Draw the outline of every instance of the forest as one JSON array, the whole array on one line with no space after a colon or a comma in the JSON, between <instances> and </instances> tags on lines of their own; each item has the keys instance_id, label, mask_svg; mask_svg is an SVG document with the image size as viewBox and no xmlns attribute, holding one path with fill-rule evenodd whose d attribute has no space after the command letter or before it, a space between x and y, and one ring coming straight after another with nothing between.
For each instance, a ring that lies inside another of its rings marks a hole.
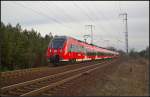
<instances>
[{"instance_id":1,"label":"forest","mask_svg":"<svg viewBox=\"0 0 150 97\"><path fill-rule=\"evenodd\" d=\"M1 63L0 68L1 71L11 70L28 68L42 66L47 65L46 56L46 50L48 45L50 41L53 37L52 35L45 35L45 37L42 37L40 33L39 33L33 29L32 30L28 30L24 29L24 31L21 27L21 25L17 24L14 28L11 24L5 25L5 24L1 22L0 35L1 42L0 55L1 55L0 60Z\"/></svg>"},{"instance_id":2,"label":"forest","mask_svg":"<svg viewBox=\"0 0 150 97\"><path fill-rule=\"evenodd\" d=\"M15 26L14 27L10 24L5 25L2 21L1 23L0 34L0 71L4 71L20 69L31 68L36 67L49 65L46 59L46 51L49 43L53 38L53 36L51 34L47 35L44 36L46 37L42 37L41 34L33 29L31 30L22 29L20 24L18 24ZM141 56L148 59L149 57L149 45L147 48L139 52L136 52L133 48L129 53L130 56L135 57ZM120 50L117 51L121 53L119 54L125 54L124 52ZM116 48L110 48L113 50Z\"/></svg>"}]
</instances>

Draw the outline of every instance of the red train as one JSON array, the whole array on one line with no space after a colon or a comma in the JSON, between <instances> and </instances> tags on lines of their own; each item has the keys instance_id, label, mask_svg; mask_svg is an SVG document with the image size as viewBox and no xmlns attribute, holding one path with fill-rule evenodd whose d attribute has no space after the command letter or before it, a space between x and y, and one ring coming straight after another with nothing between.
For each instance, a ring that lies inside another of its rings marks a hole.
<instances>
[{"instance_id":1,"label":"red train","mask_svg":"<svg viewBox=\"0 0 150 97\"><path fill-rule=\"evenodd\" d=\"M79 40L75 39L71 37L63 36L55 36L49 44L47 51L47 54L46 55L49 62L53 63L57 63L61 61L73 61L73 62L77 61L94 60L98 59L113 58L118 56L119 54L118 52L112 51L105 48L100 47L83 42Z\"/></svg>"}]
</instances>

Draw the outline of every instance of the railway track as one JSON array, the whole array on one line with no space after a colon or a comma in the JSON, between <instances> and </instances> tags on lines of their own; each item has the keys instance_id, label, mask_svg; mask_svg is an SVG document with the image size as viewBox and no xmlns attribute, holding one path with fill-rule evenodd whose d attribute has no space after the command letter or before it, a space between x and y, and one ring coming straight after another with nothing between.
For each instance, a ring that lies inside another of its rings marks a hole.
<instances>
[{"instance_id":1,"label":"railway track","mask_svg":"<svg viewBox=\"0 0 150 97\"><path fill-rule=\"evenodd\" d=\"M17 70L13 71L1 72L1 82L2 86L11 85L9 84L14 84L15 82L19 82L17 80L22 77L27 76L28 76L28 77L38 73L40 72L47 71L50 69L46 67L42 67L40 68L33 68L29 69Z\"/></svg>"},{"instance_id":2,"label":"railway track","mask_svg":"<svg viewBox=\"0 0 150 97\"><path fill-rule=\"evenodd\" d=\"M1 87L4 87L10 85L19 83L31 80L42 77L57 73L66 71L68 70L77 68L87 66L85 65L89 65L100 62L102 61L95 61L97 62L93 61L95 62L90 62L80 63L76 64L78 63L71 65L67 65L55 67L47 67L35 68L27 69L19 70L4 72L1 73Z\"/></svg>"},{"instance_id":3,"label":"railway track","mask_svg":"<svg viewBox=\"0 0 150 97\"><path fill-rule=\"evenodd\" d=\"M41 71L47 69L46 67L41 67L39 68L33 68L29 69L17 70L13 71L1 72L3 78L4 77L8 77L20 75L27 73L29 73L33 72L31 73Z\"/></svg>"},{"instance_id":4,"label":"railway track","mask_svg":"<svg viewBox=\"0 0 150 97\"><path fill-rule=\"evenodd\" d=\"M99 68L101 68L110 64L115 61L117 60L115 60L111 62L107 61L105 61L101 63L93 64L95 65L90 65L83 67L71 70L65 71L64 72L55 74L48 76L36 79L29 81L28 81L21 83L8 86L1 88L1 95L3 96L7 95L8 96L29 96L46 95L52 95L50 94L54 91L51 91L52 89L57 88L61 85L62 85L69 82L70 81L74 79L87 74ZM63 88L62 86L61 88Z\"/></svg>"}]
</instances>

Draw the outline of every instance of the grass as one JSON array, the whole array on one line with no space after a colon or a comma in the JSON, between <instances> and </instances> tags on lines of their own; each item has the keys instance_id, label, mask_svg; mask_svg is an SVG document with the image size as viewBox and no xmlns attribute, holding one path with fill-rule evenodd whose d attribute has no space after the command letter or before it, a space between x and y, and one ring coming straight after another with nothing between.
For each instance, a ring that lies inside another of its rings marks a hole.
<instances>
[{"instance_id":1,"label":"grass","mask_svg":"<svg viewBox=\"0 0 150 97\"><path fill-rule=\"evenodd\" d=\"M103 88L98 90L101 90L97 92L97 95L101 95L114 96L148 96L148 81L149 83L148 78L148 64L142 64L145 63L140 60L136 59L137 60L132 60L128 62L126 62L123 64L122 64L118 67L116 72L110 75L108 75L106 76L110 79L109 80L105 85L106 86L100 88Z\"/></svg>"}]
</instances>

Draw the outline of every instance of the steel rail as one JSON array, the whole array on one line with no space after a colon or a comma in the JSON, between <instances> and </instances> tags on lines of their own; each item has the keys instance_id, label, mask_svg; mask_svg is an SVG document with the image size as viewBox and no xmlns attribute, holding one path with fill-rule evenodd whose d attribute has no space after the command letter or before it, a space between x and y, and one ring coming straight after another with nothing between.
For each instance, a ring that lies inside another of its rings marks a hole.
<instances>
[{"instance_id":1,"label":"steel rail","mask_svg":"<svg viewBox=\"0 0 150 97\"><path fill-rule=\"evenodd\" d=\"M1 90L2 92L10 90L16 88L28 85L33 84L33 83L42 81L53 78L64 75L70 73L84 69L87 69L85 68L96 66L100 64L101 64L105 63L103 62L101 63L100 63L93 65L88 66L76 69L63 72L55 74L48 76L40 78L39 78L32 80L24 82L17 84L12 85L1 88Z\"/></svg>"},{"instance_id":2,"label":"steel rail","mask_svg":"<svg viewBox=\"0 0 150 97\"><path fill-rule=\"evenodd\" d=\"M62 66L55 68L50 68L46 67L36 68L26 69L13 71L3 72L3 74L1 74L1 81L2 85L1 88L4 87L15 84L23 82L36 79L41 77L45 77L46 76L51 75L51 73L49 71L53 70L54 71L57 69L61 68ZM86 64L88 65L92 63L93 65L95 62L94 63L92 62L86 61L86 63L85 62L83 63L84 62L77 64L64 66L63 67L67 68L71 67L71 68L75 66L76 68L76 65L80 65L78 64L83 65L81 67L85 66L85 64ZM43 75L41 75L42 73L46 74L45 73L47 74L42 76ZM35 76L37 75L40 74L40 77L39 76ZM34 79L32 78L32 74L34 77ZM27 79L28 80L24 80L23 78ZM56 74L57 73L52 73L52 74ZM58 73L60 72L56 72ZM21 77L22 79L20 79ZM96 62L97 64L97 61Z\"/></svg>"},{"instance_id":3,"label":"steel rail","mask_svg":"<svg viewBox=\"0 0 150 97\"><path fill-rule=\"evenodd\" d=\"M35 80L28 81L17 84L12 85L1 88L1 93L5 93L13 90L14 89L20 88L21 86L21 88L27 86L37 83L49 80L50 79L55 78L68 74L82 70L89 68L91 69L88 70L83 72L72 76L56 82L52 83L49 85L43 86L36 89L30 89L32 90L23 94L19 94L22 96L29 96L33 95L31 96L38 95L40 93L41 93L47 90L56 86L58 86L68 81L76 78L84 74L86 74L92 72L92 71L97 69L98 68L106 66L106 64L105 65L97 66L104 63L105 63L109 62L107 61L105 62L104 60L104 62L95 64L88 66L80 68L67 71L59 73L44 77L35 79Z\"/></svg>"},{"instance_id":4,"label":"steel rail","mask_svg":"<svg viewBox=\"0 0 150 97\"><path fill-rule=\"evenodd\" d=\"M50 89L63 84L74 79L86 74L91 72L97 69L101 68L110 64L111 64L110 62L109 64L105 64L101 66L100 66L90 69L89 70L75 75L67 78L59 81L51 84L47 86L43 87L33 91L26 93L22 95L19 96L36 96L48 90L50 90Z\"/></svg>"}]
</instances>

